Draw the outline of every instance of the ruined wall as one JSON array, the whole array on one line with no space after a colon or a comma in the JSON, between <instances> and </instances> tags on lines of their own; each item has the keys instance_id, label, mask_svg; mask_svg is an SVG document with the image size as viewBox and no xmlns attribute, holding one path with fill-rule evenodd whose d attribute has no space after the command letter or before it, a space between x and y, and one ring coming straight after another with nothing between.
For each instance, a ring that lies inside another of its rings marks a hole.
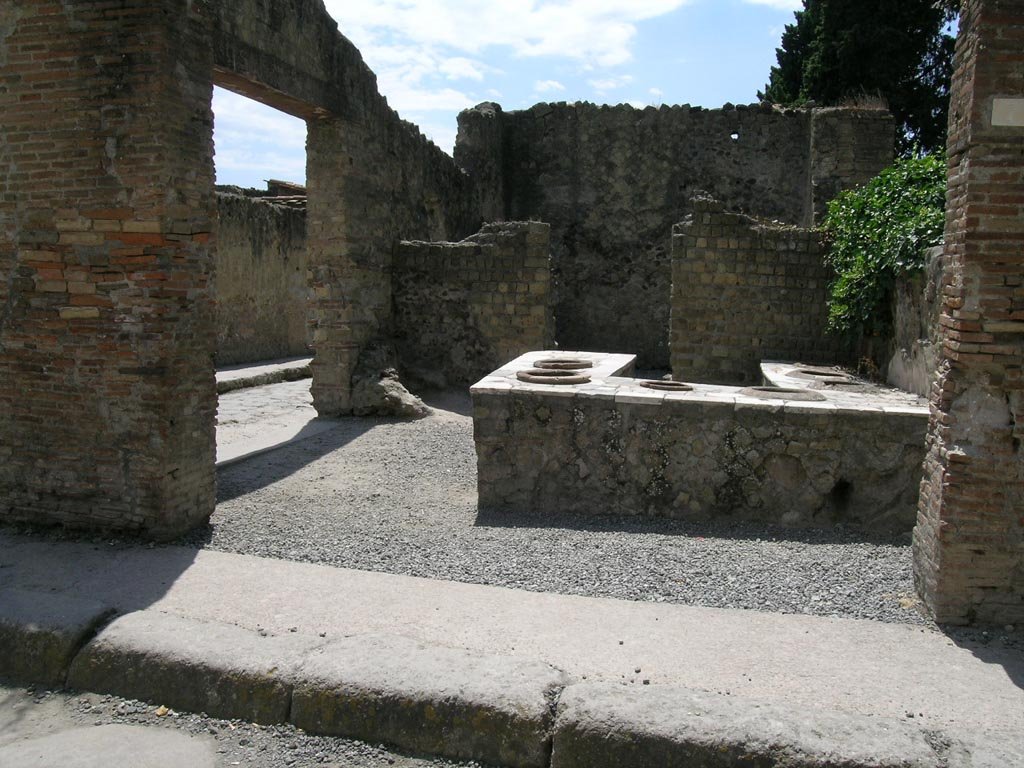
<instances>
[{"instance_id":1,"label":"ruined wall","mask_svg":"<svg viewBox=\"0 0 1024 768\"><path fill-rule=\"evenodd\" d=\"M0 7L0 301L0 519L138 531L157 537L171 536L206 519L214 507L214 342L211 240L214 219L210 55L205 20L199 5L179 0L142 0L114 3L55 3L48 0L25 0Z\"/></svg>"},{"instance_id":2,"label":"ruined wall","mask_svg":"<svg viewBox=\"0 0 1024 768\"><path fill-rule=\"evenodd\" d=\"M516 222L486 225L481 232L458 243L403 242L396 251L393 267L394 336L403 375L408 374L411 380L439 386L443 384L469 385L504 363L532 349L544 349L553 346L554 327L552 311L549 242L550 230L547 224Z\"/></svg>"},{"instance_id":3,"label":"ruined wall","mask_svg":"<svg viewBox=\"0 0 1024 768\"><path fill-rule=\"evenodd\" d=\"M721 203L705 199L694 201L692 215L673 230L672 247L671 365L674 379L726 383L756 383L760 380L759 362L765 359L834 364L850 354L846 342L826 332L829 271L822 262L820 236L818 231L764 223L743 215L725 212Z\"/></svg>"},{"instance_id":4,"label":"ruined wall","mask_svg":"<svg viewBox=\"0 0 1024 768\"><path fill-rule=\"evenodd\" d=\"M479 221L469 180L454 162L388 107L358 52L339 32L320 0L222 0L128 0L116 3L58 3L28 0L0 6L0 383L0 518L137 531L168 538L207 519L214 506L214 355L212 97L213 81L306 119L309 124L309 247L318 349L314 388L318 409L327 415L348 412L352 369L365 343L390 331L390 257L400 237L456 237L476 231Z\"/></svg>"},{"instance_id":5,"label":"ruined wall","mask_svg":"<svg viewBox=\"0 0 1024 768\"><path fill-rule=\"evenodd\" d=\"M917 525L914 534L914 573L919 591L938 621L956 623L982 622L1000 624L1024 622L1024 247L1024 69L1021 65L1021 41L1024 37L1024 0L967 0L962 8L951 95L948 146L949 180L943 266L939 368L931 393L932 414Z\"/></svg>"},{"instance_id":6,"label":"ruined wall","mask_svg":"<svg viewBox=\"0 0 1024 768\"><path fill-rule=\"evenodd\" d=\"M885 112L854 110L782 110L760 105L707 110L685 106L638 109L625 105L600 107L590 104L540 104L522 112L505 112L488 103L462 114L455 159L480 179L479 200L485 210L513 219L534 218L552 223L552 250L556 284L557 339L568 348L636 352L642 367L668 367L671 226L687 214L691 197L704 192L724 201L729 209L808 226L835 191L867 180L891 162L894 130L892 118Z\"/></svg>"},{"instance_id":7,"label":"ruined wall","mask_svg":"<svg viewBox=\"0 0 1024 768\"><path fill-rule=\"evenodd\" d=\"M942 294L942 246L929 250L923 271L900 279L895 283L891 309L893 325L890 356L886 368L886 381L893 386L926 397L930 394L932 381L938 366L938 337L940 328L939 319Z\"/></svg>"},{"instance_id":8,"label":"ruined wall","mask_svg":"<svg viewBox=\"0 0 1024 768\"><path fill-rule=\"evenodd\" d=\"M308 247L313 298L312 317L314 350L312 393L320 415L339 415L351 412L352 376L363 348L391 336L391 258L396 243L402 239L456 240L475 232L482 223L471 182L450 157L426 139L415 126L402 120L378 91L375 76L324 9L322 0L289 0L280 2L248 0L217 3L213 10L215 82L307 120Z\"/></svg>"},{"instance_id":9,"label":"ruined wall","mask_svg":"<svg viewBox=\"0 0 1024 768\"><path fill-rule=\"evenodd\" d=\"M217 365L224 365L308 354L310 346L308 268L306 249L306 211L236 194L217 194L218 219L215 291L217 306Z\"/></svg>"}]
</instances>

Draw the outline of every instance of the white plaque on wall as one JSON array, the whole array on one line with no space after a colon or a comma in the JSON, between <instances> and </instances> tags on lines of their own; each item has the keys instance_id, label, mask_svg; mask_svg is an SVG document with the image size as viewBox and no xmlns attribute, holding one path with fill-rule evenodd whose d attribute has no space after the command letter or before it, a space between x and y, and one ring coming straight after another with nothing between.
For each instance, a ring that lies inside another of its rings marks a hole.
<instances>
[{"instance_id":1,"label":"white plaque on wall","mask_svg":"<svg viewBox=\"0 0 1024 768\"><path fill-rule=\"evenodd\" d=\"M1024 98L995 98L993 102L992 121L992 126L1009 127L1024 127Z\"/></svg>"}]
</instances>

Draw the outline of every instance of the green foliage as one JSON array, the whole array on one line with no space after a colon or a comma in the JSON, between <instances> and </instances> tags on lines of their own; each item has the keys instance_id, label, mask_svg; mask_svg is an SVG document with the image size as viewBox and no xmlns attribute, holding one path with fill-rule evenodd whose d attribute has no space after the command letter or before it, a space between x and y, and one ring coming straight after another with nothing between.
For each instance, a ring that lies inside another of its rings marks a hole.
<instances>
[{"instance_id":1,"label":"green foliage","mask_svg":"<svg viewBox=\"0 0 1024 768\"><path fill-rule=\"evenodd\" d=\"M956 16L956 2L928 0L804 0L804 10L795 13L795 23L786 26L768 84L760 96L778 104L799 105L811 100L823 106L859 101L866 97L882 97L898 122L897 143L901 155L907 155L915 145L930 153L944 148L954 41L948 27Z\"/></svg>"},{"instance_id":2,"label":"green foliage","mask_svg":"<svg viewBox=\"0 0 1024 768\"><path fill-rule=\"evenodd\" d=\"M942 242L946 185L946 166L944 154L902 159L862 187L842 193L831 202L824 225L827 247L826 261L837 275L831 286L829 328L836 332L885 332L889 323L888 307L897 277L922 269L926 249Z\"/></svg>"}]
</instances>

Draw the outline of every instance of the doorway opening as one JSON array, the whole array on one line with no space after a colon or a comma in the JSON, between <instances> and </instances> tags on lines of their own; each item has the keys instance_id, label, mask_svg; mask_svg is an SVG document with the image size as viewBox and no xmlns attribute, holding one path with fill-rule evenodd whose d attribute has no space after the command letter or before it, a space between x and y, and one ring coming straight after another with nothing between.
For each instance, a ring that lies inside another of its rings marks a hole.
<instances>
[{"instance_id":1,"label":"doorway opening","mask_svg":"<svg viewBox=\"0 0 1024 768\"><path fill-rule=\"evenodd\" d=\"M309 317L310 296L306 239L306 122L235 92L215 86L213 101L218 226L214 276L216 304L216 364L218 395L217 452L218 464L248 455L270 441L289 438L316 417L308 387L312 345ZM239 392L254 385L292 380L286 392L264 388L265 397ZM275 400L287 395L287 408Z\"/></svg>"}]
</instances>

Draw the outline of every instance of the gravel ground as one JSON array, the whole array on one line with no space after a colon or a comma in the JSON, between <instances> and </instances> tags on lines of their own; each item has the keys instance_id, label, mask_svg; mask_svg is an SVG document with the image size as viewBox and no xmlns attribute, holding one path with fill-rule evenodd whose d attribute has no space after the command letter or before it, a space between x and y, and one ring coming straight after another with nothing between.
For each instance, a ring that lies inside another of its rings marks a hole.
<instances>
[{"instance_id":1,"label":"gravel ground","mask_svg":"<svg viewBox=\"0 0 1024 768\"><path fill-rule=\"evenodd\" d=\"M219 471L219 504L210 524L180 542L226 551L410 575L571 594L927 624L919 609L912 582L909 537L866 541L862 535L839 529L800 531L760 525L716 526L610 516L529 518L477 514L475 461L468 396L449 393L433 400L435 414L415 423L365 418L342 419L337 429ZM265 414L264 398L296 408L308 401L308 382L293 382L223 396L222 403L236 425L246 412L242 398L250 398L254 414Z\"/></svg>"},{"instance_id":2,"label":"gravel ground","mask_svg":"<svg viewBox=\"0 0 1024 768\"><path fill-rule=\"evenodd\" d=\"M477 513L475 464L469 395L449 393L427 399L435 410L430 417L414 422L367 418L343 419L329 432L218 470L218 505L209 525L182 538L176 544L343 567L576 595L866 619L936 627L923 613L912 583L910 536L869 540L859 533L843 529L801 530L759 525L714 525L607 515L541 518ZM232 422L217 429L247 429L281 409L307 408L311 401L306 380L266 386L222 395L221 406ZM943 628L952 639L1024 650L1024 626L986 630ZM82 533L6 526L11 532L51 539L83 539ZM93 537L110 545L135 545L136 540Z\"/></svg>"},{"instance_id":3,"label":"gravel ground","mask_svg":"<svg viewBox=\"0 0 1024 768\"><path fill-rule=\"evenodd\" d=\"M383 747L332 737L311 736L290 726L261 726L238 720L228 721L168 710L142 702L88 693L58 692L0 684L0 746L75 728L113 724L172 729L214 742L218 766L245 766L249 768L281 768L285 766L329 766L333 768L472 768L478 764L412 758L389 751Z\"/></svg>"}]
</instances>

